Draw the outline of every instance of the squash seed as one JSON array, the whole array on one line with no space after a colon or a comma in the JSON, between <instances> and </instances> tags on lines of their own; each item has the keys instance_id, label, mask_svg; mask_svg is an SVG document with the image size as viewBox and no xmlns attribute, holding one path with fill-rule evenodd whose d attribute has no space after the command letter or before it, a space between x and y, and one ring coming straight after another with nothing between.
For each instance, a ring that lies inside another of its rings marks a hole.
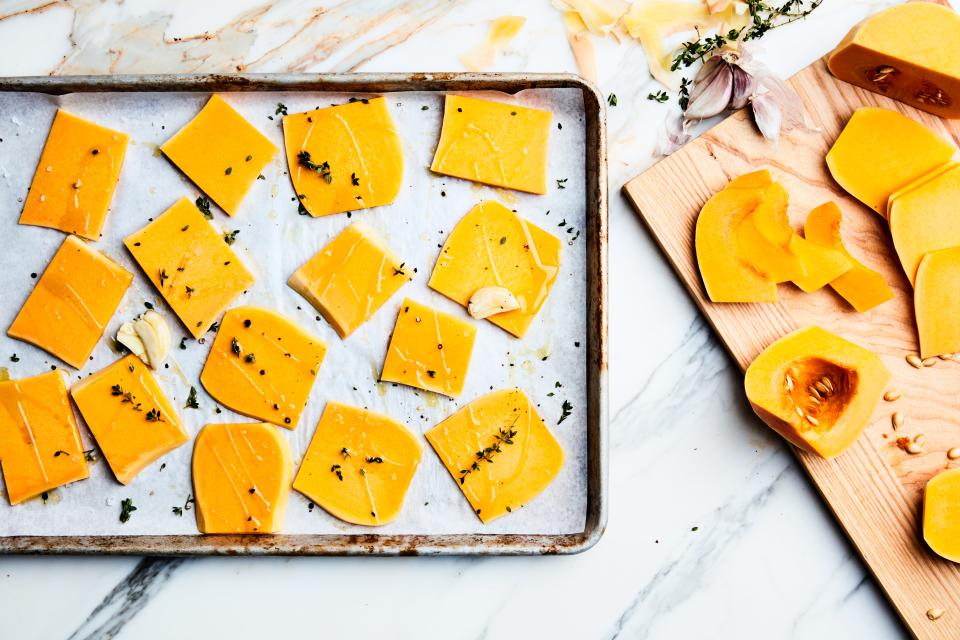
<instances>
[{"instance_id":1,"label":"squash seed","mask_svg":"<svg viewBox=\"0 0 960 640\"><path fill-rule=\"evenodd\" d=\"M827 392L832 394L834 391L834 386L830 378L826 377L827 376L822 376L819 381L827 390Z\"/></svg>"},{"instance_id":2,"label":"squash seed","mask_svg":"<svg viewBox=\"0 0 960 640\"><path fill-rule=\"evenodd\" d=\"M916 443L911 441L906 445L905 450L908 454L914 455L919 454L924 452L922 447Z\"/></svg>"},{"instance_id":3,"label":"squash seed","mask_svg":"<svg viewBox=\"0 0 960 640\"><path fill-rule=\"evenodd\" d=\"M919 369L923 367L923 361L917 355L911 354L906 356L906 362L915 368Z\"/></svg>"},{"instance_id":4,"label":"squash seed","mask_svg":"<svg viewBox=\"0 0 960 640\"><path fill-rule=\"evenodd\" d=\"M919 434L914 437L914 438L913 442L921 446L925 444L925 438L923 434Z\"/></svg>"},{"instance_id":5,"label":"squash seed","mask_svg":"<svg viewBox=\"0 0 960 640\"><path fill-rule=\"evenodd\" d=\"M945 610L941 608L932 608L925 613L929 620L933 621L937 620L943 616L945 612Z\"/></svg>"},{"instance_id":6,"label":"squash seed","mask_svg":"<svg viewBox=\"0 0 960 640\"><path fill-rule=\"evenodd\" d=\"M793 390L794 386L794 382L792 377L787 373L784 380L784 387L788 392Z\"/></svg>"},{"instance_id":7,"label":"squash seed","mask_svg":"<svg viewBox=\"0 0 960 640\"><path fill-rule=\"evenodd\" d=\"M957 460L960 456L960 447L952 447L947 451L946 455L949 460Z\"/></svg>"},{"instance_id":8,"label":"squash seed","mask_svg":"<svg viewBox=\"0 0 960 640\"><path fill-rule=\"evenodd\" d=\"M900 399L901 395L900 391L893 390L889 390L884 394L883 399L888 402L892 402Z\"/></svg>"},{"instance_id":9,"label":"squash seed","mask_svg":"<svg viewBox=\"0 0 960 640\"><path fill-rule=\"evenodd\" d=\"M821 393L815 386L811 385L807 387L807 391L810 396L819 398L821 397Z\"/></svg>"},{"instance_id":10,"label":"squash seed","mask_svg":"<svg viewBox=\"0 0 960 640\"><path fill-rule=\"evenodd\" d=\"M796 407L796 411L798 415L802 418L805 416L803 409L800 407Z\"/></svg>"},{"instance_id":11,"label":"squash seed","mask_svg":"<svg viewBox=\"0 0 960 640\"><path fill-rule=\"evenodd\" d=\"M891 419L891 423L894 430L898 430L899 428L903 426L905 418L901 412L897 411L892 414Z\"/></svg>"},{"instance_id":12,"label":"squash seed","mask_svg":"<svg viewBox=\"0 0 960 640\"><path fill-rule=\"evenodd\" d=\"M820 421L809 414L805 416L806 420L812 425L814 426L818 426Z\"/></svg>"},{"instance_id":13,"label":"squash seed","mask_svg":"<svg viewBox=\"0 0 960 640\"><path fill-rule=\"evenodd\" d=\"M921 363L925 367L930 367L934 366L938 363L939 359L935 357L928 357L930 358L923 359Z\"/></svg>"}]
</instances>

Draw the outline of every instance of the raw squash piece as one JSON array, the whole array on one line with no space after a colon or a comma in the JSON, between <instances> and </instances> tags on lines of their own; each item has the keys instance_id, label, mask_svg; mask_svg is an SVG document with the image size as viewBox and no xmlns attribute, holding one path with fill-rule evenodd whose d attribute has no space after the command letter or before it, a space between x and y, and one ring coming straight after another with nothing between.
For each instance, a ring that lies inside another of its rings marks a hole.
<instances>
[{"instance_id":1,"label":"raw squash piece","mask_svg":"<svg viewBox=\"0 0 960 640\"><path fill-rule=\"evenodd\" d=\"M128 271L75 236L68 236L55 254L8 330L8 335L32 343L77 369L84 365L120 303L133 277Z\"/></svg>"},{"instance_id":2,"label":"raw squash piece","mask_svg":"<svg viewBox=\"0 0 960 640\"><path fill-rule=\"evenodd\" d=\"M19 220L23 224L52 228L93 240L100 237L122 166L128 142L127 134L103 127L58 109L54 119Z\"/></svg>"},{"instance_id":3,"label":"raw squash piece","mask_svg":"<svg viewBox=\"0 0 960 640\"><path fill-rule=\"evenodd\" d=\"M914 297L915 313L918 331L921 357L926 358L960 351L960 245L949 248L931 252L924 255L917 272Z\"/></svg>"},{"instance_id":4,"label":"raw squash piece","mask_svg":"<svg viewBox=\"0 0 960 640\"><path fill-rule=\"evenodd\" d=\"M790 245L790 250L799 257L805 267L804 274L793 279L794 284L807 293L817 291L850 270L854 264L840 251L813 243L795 234Z\"/></svg>"},{"instance_id":5,"label":"raw squash piece","mask_svg":"<svg viewBox=\"0 0 960 640\"><path fill-rule=\"evenodd\" d=\"M89 475L77 424L67 394L63 373L58 370L28 378L0 382L0 455L7 497L11 505L15 505L59 486L85 478Z\"/></svg>"},{"instance_id":6,"label":"raw squash piece","mask_svg":"<svg viewBox=\"0 0 960 640\"><path fill-rule=\"evenodd\" d=\"M888 199L886 210L886 216L889 221L892 204L900 197L915 190L919 187L960 166L959 162L951 161L936 168L912 181L903 187L893 192Z\"/></svg>"},{"instance_id":7,"label":"raw squash piece","mask_svg":"<svg viewBox=\"0 0 960 640\"><path fill-rule=\"evenodd\" d=\"M261 423L247 424L210 424L205 426L197 436L193 452L192 469L198 529L204 534L220 534L273 533L282 530L290 488L292 473L292 459L288 443L275 427Z\"/></svg>"},{"instance_id":8,"label":"raw squash piece","mask_svg":"<svg viewBox=\"0 0 960 640\"><path fill-rule=\"evenodd\" d=\"M520 305L519 309L489 316L487 319L517 337L522 338L546 300L559 272L561 241L542 229L528 222L497 201L481 201L460 221L449 235L441 251L429 282L430 287L465 307L475 292L485 287L494 286L506 288L514 295Z\"/></svg>"},{"instance_id":9,"label":"raw squash piece","mask_svg":"<svg viewBox=\"0 0 960 640\"><path fill-rule=\"evenodd\" d=\"M148 367L137 356L129 355L74 384L70 392L77 407L119 482L129 484L140 471L157 459L185 443L189 438L177 414Z\"/></svg>"},{"instance_id":10,"label":"raw squash piece","mask_svg":"<svg viewBox=\"0 0 960 640\"><path fill-rule=\"evenodd\" d=\"M890 205L890 228L894 245L903 268L912 284L915 280L918 267L923 256L929 252L960 245L960 217L957 213L958 194L960 194L960 166L955 166L896 198Z\"/></svg>"},{"instance_id":11,"label":"raw squash piece","mask_svg":"<svg viewBox=\"0 0 960 640\"><path fill-rule=\"evenodd\" d=\"M821 246L839 251L851 262L852 268L830 282L830 286L859 312L863 313L893 298L893 293L880 273L865 266L851 256L842 241L840 226L842 214L838 206L832 202L828 202L815 208L809 213L805 223L804 232L807 240Z\"/></svg>"},{"instance_id":12,"label":"raw squash piece","mask_svg":"<svg viewBox=\"0 0 960 640\"><path fill-rule=\"evenodd\" d=\"M861 107L855 111L826 156L826 163L833 177L846 191L881 215L885 212L888 199L892 193L950 160L956 150L952 145L919 123L895 111L874 107Z\"/></svg>"},{"instance_id":13,"label":"raw squash piece","mask_svg":"<svg viewBox=\"0 0 960 640\"><path fill-rule=\"evenodd\" d=\"M476 330L470 323L406 298L400 309L385 359L381 376L382 381L394 382L454 397L462 391L473 347Z\"/></svg>"},{"instance_id":14,"label":"raw squash piece","mask_svg":"<svg viewBox=\"0 0 960 640\"><path fill-rule=\"evenodd\" d=\"M366 223L359 221L348 227L295 272L288 281L288 285L309 301L335 329L341 338L345 338L376 313L387 300L412 278L411 271Z\"/></svg>"},{"instance_id":15,"label":"raw squash piece","mask_svg":"<svg viewBox=\"0 0 960 640\"><path fill-rule=\"evenodd\" d=\"M228 243L230 235L224 237L217 233L191 201L183 197L147 226L127 237L123 242L154 285L194 337L199 338L208 331L218 317L231 302L254 282L254 278L239 259Z\"/></svg>"},{"instance_id":16,"label":"raw squash piece","mask_svg":"<svg viewBox=\"0 0 960 640\"><path fill-rule=\"evenodd\" d=\"M421 459L423 447L416 437L402 424L385 415L331 401L326 406L293 484L294 488L334 516L349 523L370 526L388 524L399 515L408 489Z\"/></svg>"},{"instance_id":17,"label":"raw squash piece","mask_svg":"<svg viewBox=\"0 0 960 640\"><path fill-rule=\"evenodd\" d=\"M427 432L425 436L482 522L486 523L527 504L543 491L555 478L563 465L564 452L525 394L519 388L495 391L476 399Z\"/></svg>"},{"instance_id":18,"label":"raw squash piece","mask_svg":"<svg viewBox=\"0 0 960 640\"><path fill-rule=\"evenodd\" d=\"M402 144L383 97L353 101L346 104L285 116L283 120L284 137L289 171L294 190L300 199L300 204L311 216L315 217L391 204L399 192L403 175L403 159Z\"/></svg>"},{"instance_id":19,"label":"raw squash piece","mask_svg":"<svg viewBox=\"0 0 960 640\"><path fill-rule=\"evenodd\" d=\"M307 402L326 351L324 343L308 333L283 316L271 310L253 307L238 307L225 312L199 380L211 396L229 408L245 415L290 429L296 428L301 411Z\"/></svg>"},{"instance_id":20,"label":"raw squash piece","mask_svg":"<svg viewBox=\"0 0 960 640\"><path fill-rule=\"evenodd\" d=\"M940 472L928 481L925 487L923 507L923 537L929 548L942 557L953 562L960 562L960 469L954 468Z\"/></svg>"},{"instance_id":21,"label":"raw squash piece","mask_svg":"<svg viewBox=\"0 0 960 640\"><path fill-rule=\"evenodd\" d=\"M946 118L960 118L960 38L960 17L951 8L928 2L908 2L877 13L854 27L828 58L828 68L838 78L869 90L895 99Z\"/></svg>"},{"instance_id":22,"label":"raw squash piece","mask_svg":"<svg viewBox=\"0 0 960 640\"><path fill-rule=\"evenodd\" d=\"M441 135L431 167L433 172L500 187L538 194L546 194L547 152L552 113L537 109L456 95L446 95Z\"/></svg>"},{"instance_id":23,"label":"raw squash piece","mask_svg":"<svg viewBox=\"0 0 960 640\"><path fill-rule=\"evenodd\" d=\"M745 378L746 395L755 413L769 426L794 445L828 459L837 456L857 439L872 415L890 378L888 370L874 353L814 325L790 333L768 346L748 367Z\"/></svg>"},{"instance_id":24,"label":"raw squash piece","mask_svg":"<svg viewBox=\"0 0 960 640\"><path fill-rule=\"evenodd\" d=\"M695 241L697 262L709 299L714 302L777 302L776 283L758 272L740 256L737 235L737 230L764 198L764 190L772 184L769 171L763 170L738 177L704 204L696 222Z\"/></svg>"},{"instance_id":25,"label":"raw squash piece","mask_svg":"<svg viewBox=\"0 0 960 640\"><path fill-rule=\"evenodd\" d=\"M219 95L213 95L197 115L171 138L160 147L162 152L192 181L229 215L236 215L245 195L263 169L273 158L277 152L276 146L235 110Z\"/></svg>"}]
</instances>

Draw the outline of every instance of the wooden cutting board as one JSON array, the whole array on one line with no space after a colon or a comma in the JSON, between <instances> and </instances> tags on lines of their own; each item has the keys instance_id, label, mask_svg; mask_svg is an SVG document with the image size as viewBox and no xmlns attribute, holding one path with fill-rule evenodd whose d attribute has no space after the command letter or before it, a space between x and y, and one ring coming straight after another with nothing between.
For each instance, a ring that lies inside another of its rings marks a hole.
<instances>
[{"instance_id":1,"label":"wooden cutting board","mask_svg":"<svg viewBox=\"0 0 960 640\"><path fill-rule=\"evenodd\" d=\"M776 146L762 139L747 112L738 112L625 185L624 191L707 319L741 368L745 368L770 342L799 327L814 323L877 352L893 375L891 386L904 394L897 402L881 402L863 436L851 449L830 462L797 450L799 460L913 635L920 638L960 639L960 567L936 556L924 546L920 533L923 486L930 477L951 465L945 451L960 444L960 363L941 361L934 367L917 370L906 363L905 356L918 352L910 285L897 261L885 220L848 195L831 179L823 158L855 108L869 104L899 111L960 143L960 121L950 122L834 79L822 59L795 75L790 82L805 104L810 130L786 132ZM792 285L779 285L779 304L713 304L707 299L694 254L694 223L704 202L737 175L765 167L788 189L791 198L789 212L793 225L800 230L806 213L824 201L835 200L843 211L842 236L853 255L885 276L896 298L867 313L859 314L829 288L807 295ZM895 438L923 433L926 442L924 455L909 455L895 446ZM907 420L897 433L891 428L891 414L899 410ZM943 609L947 612L936 622L927 618L930 609Z\"/></svg>"}]
</instances>

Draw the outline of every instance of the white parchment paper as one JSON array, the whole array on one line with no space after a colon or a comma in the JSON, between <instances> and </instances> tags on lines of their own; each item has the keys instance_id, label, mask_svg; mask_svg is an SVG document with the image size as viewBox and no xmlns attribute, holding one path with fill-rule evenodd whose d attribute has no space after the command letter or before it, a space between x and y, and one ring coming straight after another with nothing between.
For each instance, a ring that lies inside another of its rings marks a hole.
<instances>
[{"instance_id":1,"label":"white parchment paper","mask_svg":"<svg viewBox=\"0 0 960 640\"><path fill-rule=\"evenodd\" d=\"M330 516L298 493L292 492L284 533L374 532L387 534L494 533L558 534L583 531L586 509L586 237L575 238L585 223L584 119L581 92L575 89L537 89L493 98L553 111L547 195L538 196L498 189L433 174L428 170L439 135L443 101L442 93L394 93L386 94L404 146L404 186L393 205L317 219L299 216L284 157L278 102L292 113L349 100L350 95L299 92L226 94L226 99L281 149L248 194L238 214L231 218L213 205L215 228L240 231L234 248L256 278L256 284L234 304L265 306L285 314L326 342L328 351L297 431L281 430L290 442L296 472L327 400L333 399L387 413L421 434L489 389L518 386L528 394L566 452L565 466L550 487L530 504L488 525L482 525L428 444L398 520L377 529L348 525ZM157 374L162 387L179 410L192 440L148 467L128 486L118 484L104 459L92 464L90 477L13 508L0 500L0 535L196 534L195 510L173 513L193 493L190 470L193 437L205 423L251 421L216 404L198 382L213 334L202 345L188 337L185 351L177 348L186 331L121 244L124 237L147 224L181 197L195 198L201 193L157 149L198 112L209 93L144 93L50 95L0 93L0 329L0 362L14 378L32 376L58 365L75 381L117 360L112 338L121 323L142 312L146 300L167 317L174 334L169 366ZM134 281L87 365L78 372L39 349L4 334L35 283L30 273L40 274L65 237L57 230L18 225L17 220L57 107L132 136L102 239L94 245L136 274ZM481 320L464 392L455 400L406 387L376 382L398 310L404 295L466 318L464 310L425 285L446 235L466 212L482 199L496 199L564 240L560 276L526 338L521 341ZM341 340L309 304L285 284L288 276L351 222L361 218L374 227L407 264L417 269L414 279L347 340ZM130 497L137 508L127 523L119 523L120 501ZM191 385L197 387L200 410L183 408ZM85 449L96 446L78 413ZM572 414L559 425L564 400L573 404Z\"/></svg>"}]
</instances>

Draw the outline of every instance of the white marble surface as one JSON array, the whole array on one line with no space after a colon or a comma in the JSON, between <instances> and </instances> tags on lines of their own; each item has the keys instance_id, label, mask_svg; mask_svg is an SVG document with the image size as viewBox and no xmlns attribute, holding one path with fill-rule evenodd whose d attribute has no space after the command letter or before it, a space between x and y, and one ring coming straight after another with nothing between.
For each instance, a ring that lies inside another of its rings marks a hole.
<instances>
[{"instance_id":1,"label":"white marble surface","mask_svg":"<svg viewBox=\"0 0 960 640\"><path fill-rule=\"evenodd\" d=\"M601 90L618 94L619 106L609 109L610 191L611 501L607 533L595 548L580 556L540 558L298 558L161 560L134 558L0 558L0 638L181 638L208 632L219 636L447 638L900 638L906 634L873 581L785 446L752 416L742 394L741 379L619 191L621 184L653 162L652 149L666 107L644 99L654 86L637 44L598 43ZM482 38L489 20L504 14L527 15L527 25L496 66L496 70L574 71L559 14L544 0L392 0L292 1L232 0L75 1L3 0L0 4L0 75L247 70L252 71L406 71L461 70L457 56ZM824 53L860 18L889 1L826 0L810 19L764 38L769 64L787 75Z\"/></svg>"}]
</instances>

